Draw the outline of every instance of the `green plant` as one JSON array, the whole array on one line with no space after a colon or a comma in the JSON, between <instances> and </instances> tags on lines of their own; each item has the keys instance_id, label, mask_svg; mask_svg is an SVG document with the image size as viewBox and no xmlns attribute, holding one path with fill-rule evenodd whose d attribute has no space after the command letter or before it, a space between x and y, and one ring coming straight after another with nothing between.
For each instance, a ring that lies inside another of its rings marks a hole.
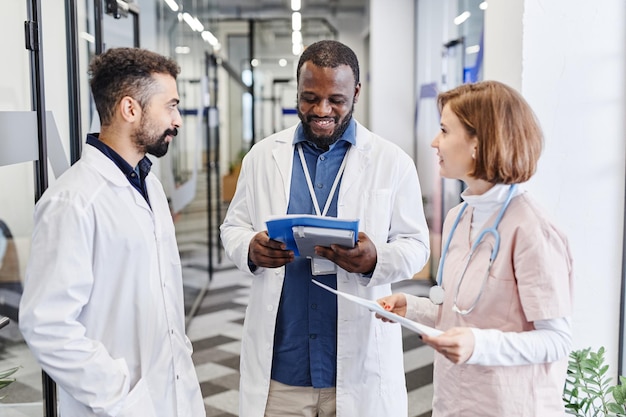
<instances>
[{"instance_id":1,"label":"green plant","mask_svg":"<svg viewBox=\"0 0 626 417\"><path fill-rule=\"evenodd\" d=\"M12 383L15 382L15 378L8 378L11 376L19 370L20 366L12 368L2 371L0 371L0 390L6 387ZM4 396L3 395L0 399L4 398Z\"/></svg>"},{"instance_id":2,"label":"green plant","mask_svg":"<svg viewBox=\"0 0 626 417\"><path fill-rule=\"evenodd\" d=\"M598 351L594 352L589 348L571 352L568 364L568 371L563 396L567 413L575 416L586 417L626 416L626 377L619 376L620 385L611 385L611 378L606 375L610 367L604 363L604 357L605 351L604 347L600 347Z\"/></svg>"}]
</instances>

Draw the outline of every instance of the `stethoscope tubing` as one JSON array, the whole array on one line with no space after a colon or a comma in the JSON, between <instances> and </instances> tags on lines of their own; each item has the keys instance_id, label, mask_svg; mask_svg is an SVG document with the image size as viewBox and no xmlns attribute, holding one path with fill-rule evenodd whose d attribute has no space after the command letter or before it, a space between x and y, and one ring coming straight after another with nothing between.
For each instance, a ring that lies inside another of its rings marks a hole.
<instances>
[{"instance_id":1,"label":"stethoscope tubing","mask_svg":"<svg viewBox=\"0 0 626 417\"><path fill-rule=\"evenodd\" d=\"M500 239L500 235L497 229L508 207L517 188L517 184L511 184L508 194L492 226L483 230L477 237L472 245L462 274L457 285L453 309L460 314L468 314L473 310L483 292L489 272L499 252ZM488 268L477 297L469 308L465 310L459 309L456 304L461 285L464 279L466 270L475 251L488 233L494 236L494 245L490 256ZM453 224L443 249L437 274L437 285L442 287L443 269L451 241L462 216L468 204L464 203Z\"/></svg>"}]
</instances>

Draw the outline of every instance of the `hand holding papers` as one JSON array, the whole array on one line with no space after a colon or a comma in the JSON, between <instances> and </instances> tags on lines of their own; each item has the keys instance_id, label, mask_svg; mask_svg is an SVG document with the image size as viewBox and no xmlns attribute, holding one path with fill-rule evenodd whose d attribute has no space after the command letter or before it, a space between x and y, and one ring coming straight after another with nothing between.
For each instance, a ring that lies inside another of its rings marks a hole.
<instances>
[{"instance_id":1,"label":"hand holding papers","mask_svg":"<svg viewBox=\"0 0 626 417\"><path fill-rule=\"evenodd\" d=\"M421 335L434 336L438 336L444 332L416 322L388 311L381 307L377 302L358 297L353 295L336 290L315 280L311 280L317 285L329 291L367 308L371 311L377 313L381 316L398 323L404 327Z\"/></svg>"}]
</instances>

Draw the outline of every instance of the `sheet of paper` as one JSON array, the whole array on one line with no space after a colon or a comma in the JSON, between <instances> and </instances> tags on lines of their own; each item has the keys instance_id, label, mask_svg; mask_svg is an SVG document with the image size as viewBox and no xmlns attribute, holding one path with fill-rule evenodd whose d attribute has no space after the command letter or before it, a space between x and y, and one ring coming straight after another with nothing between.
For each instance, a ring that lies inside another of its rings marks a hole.
<instances>
[{"instance_id":1,"label":"sheet of paper","mask_svg":"<svg viewBox=\"0 0 626 417\"><path fill-rule=\"evenodd\" d=\"M369 300L336 290L315 280L312 280L315 284L337 295L368 308L371 311L400 324L404 327L421 335L436 336L442 334L443 332L434 328L421 324L385 310L376 301Z\"/></svg>"}]
</instances>

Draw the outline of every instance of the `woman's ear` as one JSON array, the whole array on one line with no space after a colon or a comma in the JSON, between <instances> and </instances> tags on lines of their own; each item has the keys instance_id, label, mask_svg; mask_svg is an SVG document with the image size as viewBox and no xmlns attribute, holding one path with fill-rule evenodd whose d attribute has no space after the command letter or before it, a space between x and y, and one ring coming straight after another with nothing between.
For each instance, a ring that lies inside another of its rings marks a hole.
<instances>
[{"instance_id":1,"label":"woman's ear","mask_svg":"<svg viewBox=\"0 0 626 417\"><path fill-rule=\"evenodd\" d=\"M470 138L472 149L472 159L476 160L476 156L478 152L478 140L476 136L472 136L471 140Z\"/></svg>"}]
</instances>

